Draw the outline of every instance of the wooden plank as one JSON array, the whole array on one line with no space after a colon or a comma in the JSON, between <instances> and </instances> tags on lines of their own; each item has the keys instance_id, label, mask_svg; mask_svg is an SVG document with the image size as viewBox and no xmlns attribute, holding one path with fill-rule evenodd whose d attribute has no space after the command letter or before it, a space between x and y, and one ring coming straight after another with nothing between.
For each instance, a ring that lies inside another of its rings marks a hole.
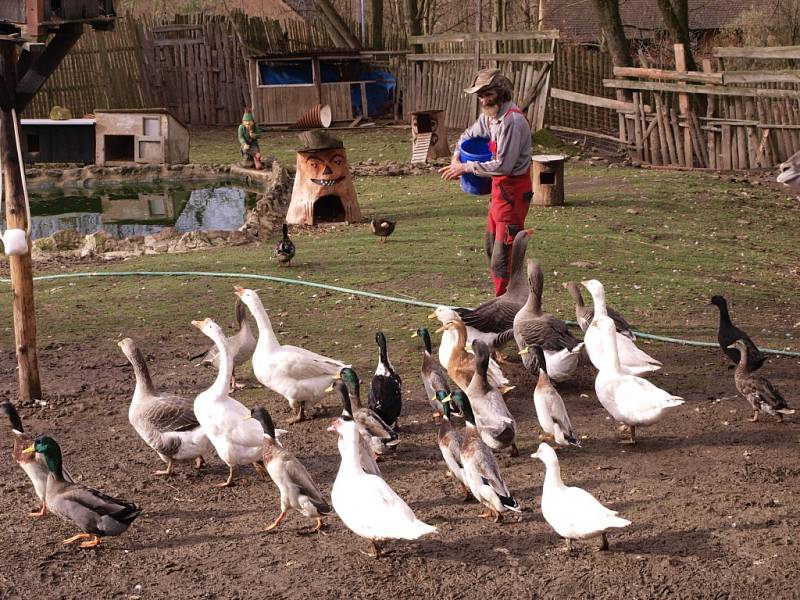
<instances>
[{"instance_id":1,"label":"wooden plank","mask_svg":"<svg viewBox=\"0 0 800 600\"><path fill-rule=\"evenodd\" d=\"M748 168L749 164L749 158L747 149L746 132L745 128L742 126L737 126L735 130L736 132L736 141L739 160L739 168L744 169ZM734 113L738 119L744 119L744 106L742 98L732 98Z\"/></svg>"},{"instance_id":2,"label":"wooden plank","mask_svg":"<svg viewBox=\"0 0 800 600\"><path fill-rule=\"evenodd\" d=\"M690 122L692 130L692 139L701 167L710 167L710 162L705 140L696 114L692 111L690 114Z\"/></svg>"},{"instance_id":3,"label":"wooden plank","mask_svg":"<svg viewBox=\"0 0 800 600\"><path fill-rule=\"evenodd\" d=\"M697 94L707 94L723 96L744 96L764 98L781 98L800 99L800 90L769 89L742 87L736 87L728 88L721 86L693 85L684 85L676 83L647 82L627 80L603 79L603 87L616 89L643 90Z\"/></svg>"},{"instance_id":4,"label":"wooden plank","mask_svg":"<svg viewBox=\"0 0 800 600\"><path fill-rule=\"evenodd\" d=\"M722 129L721 151L722 157L722 170L732 170L732 143L731 136L732 130L730 125L723 124L721 127Z\"/></svg>"},{"instance_id":5,"label":"wooden plank","mask_svg":"<svg viewBox=\"0 0 800 600\"><path fill-rule=\"evenodd\" d=\"M748 150L748 158L751 168L756 168L761 166L758 162L757 156L758 148L758 140L757 131L754 126L746 126L745 129L747 138ZM746 98L744 103L745 117L746 122L751 122L754 118L756 114L754 101L750 98ZM756 120L755 125L758 124Z\"/></svg>"},{"instance_id":6,"label":"wooden plank","mask_svg":"<svg viewBox=\"0 0 800 600\"><path fill-rule=\"evenodd\" d=\"M800 70L778 70L774 71L726 71L722 73L723 85L738 84L771 83L800 83Z\"/></svg>"},{"instance_id":7,"label":"wooden plank","mask_svg":"<svg viewBox=\"0 0 800 600\"><path fill-rule=\"evenodd\" d=\"M671 126L667 112L663 104L662 98L660 94L655 94L656 115L660 119L667 150L667 152L663 153L665 164L681 165L675 147Z\"/></svg>"},{"instance_id":8,"label":"wooden plank","mask_svg":"<svg viewBox=\"0 0 800 600\"><path fill-rule=\"evenodd\" d=\"M501 41L523 40L546 39L559 39L559 30L544 30L540 31L502 32L455 32L432 35L408 36L408 45L461 42L460 43L479 41L483 42L496 40Z\"/></svg>"},{"instance_id":9,"label":"wooden plank","mask_svg":"<svg viewBox=\"0 0 800 600\"><path fill-rule=\"evenodd\" d=\"M626 113L634 113L634 106L632 103L595 96L585 94L557 88L551 88L550 93L550 97L571 102L604 108Z\"/></svg>"},{"instance_id":10,"label":"wooden plank","mask_svg":"<svg viewBox=\"0 0 800 600\"><path fill-rule=\"evenodd\" d=\"M634 93L633 98L634 110L633 114L634 124L634 137L636 157L641 161L644 159L643 148L643 142L641 124L639 117L639 113L640 93Z\"/></svg>"},{"instance_id":11,"label":"wooden plank","mask_svg":"<svg viewBox=\"0 0 800 600\"><path fill-rule=\"evenodd\" d=\"M693 167L692 148L692 136L691 127L684 128L684 152L685 166L689 167ZM674 51L676 71L683 72L687 72L685 48L683 44L674 44ZM679 108L682 117L687 124L690 122L690 115L692 108L690 98L688 94L681 92L679 95ZM678 83L678 88L685 87L686 83Z\"/></svg>"},{"instance_id":12,"label":"wooden plank","mask_svg":"<svg viewBox=\"0 0 800 600\"><path fill-rule=\"evenodd\" d=\"M718 168L718 158L716 152L716 133L709 130L706 134L706 143L709 168ZM707 96L706 99L707 104L706 109L706 119L714 118L717 102L716 96ZM713 67L711 59L703 59L702 66L704 72L709 73L713 72ZM700 117L701 121L704 118Z\"/></svg>"},{"instance_id":13,"label":"wooden plank","mask_svg":"<svg viewBox=\"0 0 800 600\"><path fill-rule=\"evenodd\" d=\"M675 144L676 156L680 166L686 166L685 155L686 148L684 147L683 138L681 134L677 115L674 109L669 108L670 124L672 131L673 140ZM691 153L691 148L687 150Z\"/></svg>"},{"instance_id":14,"label":"wooden plank","mask_svg":"<svg viewBox=\"0 0 800 600\"><path fill-rule=\"evenodd\" d=\"M534 62L554 62L554 53L504 54L485 54L481 53L481 61L488 61L494 60L507 61ZM475 55L462 53L452 54L418 53L420 54L406 54L406 60L410 62L442 62L465 61L475 61Z\"/></svg>"},{"instance_id":15,"label":"wooden plank","mask_svg":"<svg viewBox=\"0 0 800 600\"><path fill-rule=\"evenodd\" d=\"M723 81L722 73L708 73L693 71L682 72L651 68L619 67L613 67L613 73L615 77L633 77L649 79L657 79L700 83L722 85Z\"/></svg>"},{"instance_id":16,"label":"wooden plank","mask_svg":"<svg viewBox=\"0 0 800 600\"><path fill-rule=\"evenodd\" d=\"M559 131L572 134L583 135L613 142L621 143L625 142L620 142L619 138L605 134L596 132L563 126L555 125L550 124L547 128L555 131Z\"/></svg>"},{"instance_id":17,"label":"wooden plank","mask_svg":"<svg viewBox=\"0 0 800 600\"><path fill-rule=\"evenodd\" d=\"M713 47L713 56L718 58L783 59L800 59L800 46L777 46L773 47Z\"/></svg>"}]
</instances>

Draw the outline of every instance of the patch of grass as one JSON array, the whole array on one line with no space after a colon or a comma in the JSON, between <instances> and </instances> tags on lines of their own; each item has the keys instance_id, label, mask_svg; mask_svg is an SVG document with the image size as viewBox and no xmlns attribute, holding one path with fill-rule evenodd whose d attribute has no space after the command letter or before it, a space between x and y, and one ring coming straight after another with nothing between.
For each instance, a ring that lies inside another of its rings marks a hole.
<instances>
[{"instance_id":1,"label":"patch of grass","mask_svg":"<svg viewBox=\"0 0 800 600\"><path fill-rule=\"evenodd\" d=\"M703 304L713 293L723 293L732 301L734 316L765 344L789 347L794 308L790 290L797 288L800 253L793 242L800 214L797 204L773 187L744 186L699 173L669 173L568 163L566 171L568 206L546 209L532 207L527 223L536 229L527 256L539 258L545 271L544 308L565 318L574 318L569 298L561 286L563 281L596 278L605 283L610 302L641 330L708 339L713 336L717 315ZM292 234L299 251L291 269L280 268L271 258L273 244L133 258L108 270L210 271L269 274L448 304L473 306L491 297L491 288L482 247L486 199L462 194L454 184L429 176L357 178L356 185L365 219L380 216L398 220L397 230L382 247L364 224L301 230ZM348 349L346 356L372 356L372 335L378 327L398 335L425 322L427 309L296 286L233 279L133 278L50 281L37 284L37 305L41 342L103 339L106 344L118 335L181 336L190 346L206 342L189 325L190 319L209 316L226 323L232 318L233 283L259 288L284 339L333 353L340 344ZM11 294L6 286L0 293L0 310L10 316ZM12 347L13 333L9 319L2 335L4 347ZM401 340L399 349L414 354L414 342Z\"/></svg>"}]
</instances>

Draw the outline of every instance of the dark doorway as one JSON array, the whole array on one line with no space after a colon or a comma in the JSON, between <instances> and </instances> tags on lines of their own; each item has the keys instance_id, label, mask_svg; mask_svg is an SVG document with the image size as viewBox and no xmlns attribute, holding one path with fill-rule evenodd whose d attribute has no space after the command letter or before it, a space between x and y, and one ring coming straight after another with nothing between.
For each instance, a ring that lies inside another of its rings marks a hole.
<instances>
[{"instance_id":1,"label":"dark doorway","mask_svg":"<svg viewBox=\"0 0 800 600\"><path fill-rule=\"evenodd\" d=\"M342 203L339 197L335 195L325 195L316 200L313 207L313 224L317 224L323 222L345 222L345 211Z\"/></svg>"},{"instance_id":2,"label":"dark doorway","mask_svg":"<svg viewBox=\"0 0 800 600\"><path fill-rule=\"evenodd\" d=\"M433 131L433 123L431 115L426 113L417 113L416 115L417 129L418 133L429 133Z\"/></svg>"},{"instance_id":3,"label":"dark doorway","mask_svg":"<svg viewBox=\"0 0 800 600\"><path fill-rule=\"evenodd\" d=\"M134 162L134 135L104 135L105 147L105 161L121 161Z\"/></svg>"}]
</instances>

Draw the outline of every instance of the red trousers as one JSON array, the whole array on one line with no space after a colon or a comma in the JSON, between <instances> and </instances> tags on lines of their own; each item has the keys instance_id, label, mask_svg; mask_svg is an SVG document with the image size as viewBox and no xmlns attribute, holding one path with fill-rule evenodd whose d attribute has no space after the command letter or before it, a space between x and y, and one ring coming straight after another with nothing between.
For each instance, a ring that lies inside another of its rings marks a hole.
<instances>
[{"instance_id":1,"label":"red trousers","mask_svg":"<svg viewBox=\"0 0 800 600\"><path fill-rule=\"evenodd\" d=\"M501 176L492 178L491 198L487 217L485 249L490 265L490 273L497 296L505 293L510 274L511 247L516 233L524 228L524 222L528 212L533 194L529 169L526 173L516 176Z\"/></svg>"}]
</instances>

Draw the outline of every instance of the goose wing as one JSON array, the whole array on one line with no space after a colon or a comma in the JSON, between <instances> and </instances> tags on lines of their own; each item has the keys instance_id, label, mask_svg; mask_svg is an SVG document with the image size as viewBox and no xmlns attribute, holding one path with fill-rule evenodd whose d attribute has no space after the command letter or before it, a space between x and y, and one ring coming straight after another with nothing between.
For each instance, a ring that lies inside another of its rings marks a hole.
<instances>
[{"instance_id":1,"label":"goose wing","mask_svg":"<svg viewBox=\"0 0 800 600\"><path fill-rule=\"evenodd\" d=\"M483 332L501 333L512 327L515 315L524 303L514 303L502 296L490 300L474 309L464 308L453 309L458 313L464 324Z\"/></svg>"},{"instance_id":2,"label":"goose wing","mask_svg":"<svg viewBox=\"0 0 800 600\"><path fill-rule=\"evenodd\" d=\"M160 432L189 431L200 426L194 412L194 403L190 399L175 395L163 395L154 398L148 403L142 414L143 418Z\"/></svg>"},{"instance_id":3,"label":"goose wing","mask_svg":"<svg viewBox=\"0 0 800 600\"><path fill-rule=\"evenodd\" d=\"M527 346L539 345L546 351L557 351L567 348L571 350L581 342L569 332L565 323L551 315L544 315L539 317L524 319L518 319L515 325L515 337L519 336Z\"/></svg>"}]
</instances>

